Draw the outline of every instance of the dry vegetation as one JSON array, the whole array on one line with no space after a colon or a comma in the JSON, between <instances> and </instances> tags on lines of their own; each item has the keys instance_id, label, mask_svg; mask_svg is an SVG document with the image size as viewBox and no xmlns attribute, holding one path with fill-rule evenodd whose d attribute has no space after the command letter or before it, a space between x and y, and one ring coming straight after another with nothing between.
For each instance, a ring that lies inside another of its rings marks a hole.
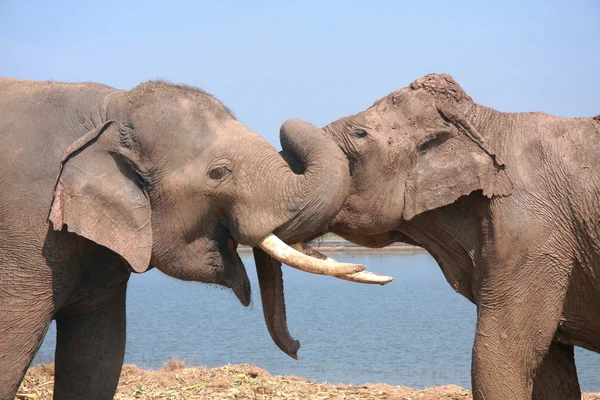
<instances>
[{"instance_id":1,"label":"dry vegetation","mask_svg":"<svg viewBox=\"0 0 600 400\"><path fill-rule=\"evenodd\" d=\"M200 367L186 368L182 360L169 360L160 371L143 370L133 365L124 365L115 399L123 400L138 399L147 400L162 399L166 400L185 399L250 399L254 400L279 399L295 400L300 399L316 400L329 399L379 399L412 400L468 400L472 399L470 391L453 385L417 390L400 386L391 386L384 384L367 384L358 386L346 385L332 385L325 383L317 383L295 377L273 377L266 370L250 365L229 365L212 369L207 369ZM52 388L54 369L52 363L33 368L28 372L18 393L17 399L31 399L48 400L52 398ZM583 395L585 400L600 400L600 393Z\"/></svg>"}]
</instances>

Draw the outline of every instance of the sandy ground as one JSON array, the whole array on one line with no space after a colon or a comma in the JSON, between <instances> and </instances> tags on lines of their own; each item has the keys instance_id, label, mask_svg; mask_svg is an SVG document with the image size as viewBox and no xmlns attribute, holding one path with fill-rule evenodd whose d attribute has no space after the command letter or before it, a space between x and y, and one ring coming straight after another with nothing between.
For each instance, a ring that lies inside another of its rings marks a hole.
<instances>
[{"instance_id":1,"label":"sandy ground","mask_svg":"<svg viewBox=\"0 0 600 400\"><path fill-rule=\"evenodd\" d=\"M186 368L182 361L172 360L167 362L162 370L155 371L143 370L133 365L124 365L115 399L123 400L136 399L148 400L155 399L177 400L182 399L250 399L254 400L279 399L295 400L300 399L318 400L327 399L383 399L406 400L467 400L472 399L470 391L454 385L429 388L424 390L417 390L405 387L382 384L367 384L358 386L346 385L331 385L326 383L318 383L296 377L273 377L266 370L250 365L229 365L212 369L200 367ZM30 368L15 399L31 399L50 400L52 396L52 388L54 369L52 364ZM587 393L581 398L587 400L600 400L600 393Z\"/></svg>"}]
</instances>

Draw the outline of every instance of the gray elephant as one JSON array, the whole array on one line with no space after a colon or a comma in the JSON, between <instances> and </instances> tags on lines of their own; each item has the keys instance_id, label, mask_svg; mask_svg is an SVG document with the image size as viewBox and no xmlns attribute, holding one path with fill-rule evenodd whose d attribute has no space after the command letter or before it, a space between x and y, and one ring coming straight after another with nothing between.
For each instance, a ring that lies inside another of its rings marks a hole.
<instances>
[{"instance_id":1,"label":"gray elephant","mask_svg":"<svg viewBox=\"0 0 600 400\"><path fill-rule=\"evenodd\" d=\"M580 399L580 392L574 359L574 345L600 353L600 117L569 119L541 113L503 113L475 103L450 76L430 74L377 101L368 110L335 121L322 129L297 121L287 123L282 131L289 136L298 127L335 141L347 157L347 169L351 182L341 211L324 230L334 232L351 241L367 247L381 247L399 241L422 246L434 256L451 287L477 305L477 323L472 362L473 395L475 400L524 399ZM294 234L296 239L304 236L299 229ZM280 324L285 324L284 315L279 315ZM304 238L312 238L311 232L305 232Z\"/></svg>"},{"instance_id":2,"label":"gray elephant","mask_svg":"<svg viewBox=\"0 0 600 400\"><path fill-rule=\"evenodd\" d=\"M311 259L283 245L274 233L287 240L295 228L310 232L333 218L339 211L348 187L345 157L335 143L304 132L282 138L285 150L300 157L307 168L297 175L270 144L236 120L230 111L212 96L196 88L159 82L145 83L128 92L96 84L68 84L0 79L0 280L0 399L12 399L53 318L57 323L56 369L54 399L112 398L117 385L125 348L125 293L130 272L144 272L150 265L175 278L223 285L232 289L243 305L250 303L250 288L247 274L236 250L238 243L257 247L257 256L269 254L308 272L343 275L355 273L360 278L363 266ZM281 312L271 292L280 276L268 268L259 272L265 316L270 333L277 331L270 316ZM336 184L332 186L328 180L333 170Z\"/></svg>"}]
</instances>

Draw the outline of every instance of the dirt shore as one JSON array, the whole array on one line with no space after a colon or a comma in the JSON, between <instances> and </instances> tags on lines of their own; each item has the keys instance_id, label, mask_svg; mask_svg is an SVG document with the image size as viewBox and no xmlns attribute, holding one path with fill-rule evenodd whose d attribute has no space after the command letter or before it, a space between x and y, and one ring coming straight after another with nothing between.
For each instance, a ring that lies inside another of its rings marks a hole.
<instances>
[{"instance_id":1,"label":"dirt shore","mask_svg":"<svg viewBox=\"0 0 600 400\"><path fill-rule=\"evenodd\" d=\"M243 399L262 400L278 398L290 400L306 399L313 400L335 399L356 400L386 399L403 400L472 400L471 392L455 385L442 386L420 390L384 384L344 385L333 385L326 383L318 383L296 377L273 377L266 371L258 367L244 364L238 365L228 365L212 369L200 367L186 368L182 361L169 360L162 370L157 371L143 370L133 365L124 365L115 399L122 400L140 399L145 400L163 399L168 400L191 399ZM16 398L20 400L27 399L50 400L52 396L52 386L54 374L53 363L29 369ZM581 399L588 400L600 400L600 393L585 393Z\"/></svg>"}]
</instances>

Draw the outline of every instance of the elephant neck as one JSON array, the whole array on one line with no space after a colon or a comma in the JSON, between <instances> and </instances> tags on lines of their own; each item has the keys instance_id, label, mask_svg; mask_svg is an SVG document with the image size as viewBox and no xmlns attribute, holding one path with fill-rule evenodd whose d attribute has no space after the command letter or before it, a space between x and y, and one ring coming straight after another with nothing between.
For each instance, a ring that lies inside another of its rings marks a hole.
<instances>
[{"instance_id":1,"label":"elephant neck","mask_svg":"<svg viewBox=\"0 0 600 400\"><path fill-rule=\"evenodd\" d=\"M491 108L470 101L470 104L466 105L463 113L465 117L478 131L487 141L492 141L498 132L494 128L500 121L502 113Z\"/></svg>"},{"instance_id":2,"label":"elephant neck","mask_svg":"<svg viewBox=\"0 0 600 400\"><path fill-rule=\"evenodd\" d=\"M514 126L514 114L501 112L489 107L472 102L463 109L463 114L467 120L471 123L488 144L495 153L500 155L501 159L505 160L511 153L507 147L511 141L505 139L513 135L512 131Z\"/></svg>"},{"instance_id":3,"label":"elephant neck","mask_svg":"<svg viewBox=\"0 0 600 400\"><path fill-rule=\"evenodd\" d=\"M474 192L445 207L432 210L418 215L409 221L403 222L399 229L398 241L408 241L399 236L409 237L411 242L424 248L431 254L440 267L446 279L453 289L475 304L476 299L475 280L477 260L481 247L481 236L478 229L480 216L485 213L486 205L489 200L479 193Z\"/></svg>"},{"instance_id":4,"label":"elephant neck","mask_svg":"<svg viewBox=\"0 0 600 400\"><path fill-rule=\"evenodd\" d=\"M118 122L124 123L128 122L129 117L128 114L124 108L120 106L120 102L122 97L123 91L115 90L107 94L106 94L103 100L103 104L101 106L101 114L104 118L104 122L111 120L120 121Z\"/></svg>"}]
</instances>

